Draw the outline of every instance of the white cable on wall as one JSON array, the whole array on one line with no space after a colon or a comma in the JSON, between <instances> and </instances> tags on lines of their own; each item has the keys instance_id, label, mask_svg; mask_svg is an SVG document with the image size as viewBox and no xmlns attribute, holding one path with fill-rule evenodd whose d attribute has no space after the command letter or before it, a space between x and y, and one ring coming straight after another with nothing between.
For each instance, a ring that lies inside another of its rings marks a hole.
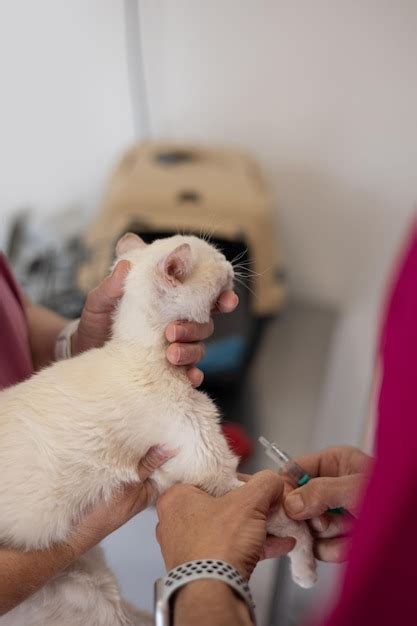
<instances>
[{"instance_id":1,"label":"white cable on wall","mask_svg":"<svg viewBox=\"0 0 417 626\"><path fill-rule=\"evenodd\" d=\"M143 51L143 44L141 30L139 0L124 0L125 31L126 37L126 48L127 66L132 112L136 138L149 138L151 135L151 123L148 96L145 74Z\"/></svg>"}]
</instances>

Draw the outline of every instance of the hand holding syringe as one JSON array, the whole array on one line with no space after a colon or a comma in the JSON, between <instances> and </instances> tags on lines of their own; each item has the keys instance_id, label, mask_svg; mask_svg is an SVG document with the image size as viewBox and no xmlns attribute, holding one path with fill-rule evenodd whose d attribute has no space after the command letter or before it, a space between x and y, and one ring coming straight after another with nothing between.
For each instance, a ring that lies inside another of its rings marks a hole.
<instances>
[{"instance_id":1,"label":"hand holding syringe","mask_svg":"<svg viewBox=\"0 0 417 626\"><path fill-rule=\"evenodd\" d=\"M274 443L269 442L265 437L260 436L258 440L264 448L267 455L278 465L279 471L281 473L289 480L294 487L301 487L311 480L311 476L287 454L278 448L278 446ZM344 509L340 507L337 508L329 509L329 513L339 514L344 514Z\"/></svg>"}]
</instances>

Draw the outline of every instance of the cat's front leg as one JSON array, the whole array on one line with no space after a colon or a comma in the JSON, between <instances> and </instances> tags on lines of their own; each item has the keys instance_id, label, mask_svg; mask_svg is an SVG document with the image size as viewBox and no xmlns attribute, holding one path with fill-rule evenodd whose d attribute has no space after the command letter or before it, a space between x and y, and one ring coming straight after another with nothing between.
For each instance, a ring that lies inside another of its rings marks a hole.
<instances>
[{"instance_id":1,"label":"cat's front leg","mask_svg":"<svg viewBox=\"0 0 417 626\"><path fill-rule=\"evenodd\" d=\"M309 588L313 586L317 580L317 566L313 551L313 540L310 531L306 522L300 522L292 520L287 516L281 505L280 507L269 515L267 528L269 533L278 537L290 537L294 538L296 542L294 548L288 555L290 560L292 576L295 582L303 588ZM236 475L230 475L217 483L216 487L213 495L220 496L245 484L244 482L238 479Z\"/></svg>"},{"instance_id":2,"label":"cat's front leg","mask_svg":"<svg viewBox=\"0 0 417 626\"><path fill-rule=\"evenodd\" d=\"M313 552L313 539L308 526L306 522L302 522L291 520L286 514L281 505L277 510L273 512L269 515L267 528L269 533L278 537L290 537L294 538L296 542L294 548L288 555L290 560L292 576L295 582L303 588L309 588L313 586L317 580L317 564Z\"/></svg>"}]
</instances>

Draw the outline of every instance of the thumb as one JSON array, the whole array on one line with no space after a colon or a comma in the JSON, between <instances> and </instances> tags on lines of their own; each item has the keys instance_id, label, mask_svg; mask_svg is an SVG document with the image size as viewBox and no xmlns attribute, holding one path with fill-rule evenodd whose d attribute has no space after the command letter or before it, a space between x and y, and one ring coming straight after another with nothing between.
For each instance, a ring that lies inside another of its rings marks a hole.
<instances>
[{"instance_id":1,"label":"thumb","mask_svg":"<svg viewBox=\"0 0 417 626\"><path fill-rule=\"evenodd\" d=\"M163 445L158 445L150 448L144 457L139 461L138 468L138 475L141 482L145 482L152 474L157 469L169 460L175 456L177 451L171 450Z\"/></svg>"},{"instance_id":2,"label":"thumb","mask_svg":"<svg viewBox=\"0 0 417 626\"><path fill-rule=\"evenodd\" d=\"M78 327L73 339L73 346L74 354L79 353L94 347L101 347L109 337L112 323L112 314L123 292L124 281L130 269L130 263L126 260L121 260L115 267L112 273L103 280L96 288L89 292L83 309Z\"/></svg>"},{"instance_id":3,"label":"thumb","mask_svg":"<svg viewBox=\"0 0 417 626\"><path fill-rule=\"evenodd\" d=\"M123 292L124 279L126 278L131 266L130 262L126 260L122 260L117 263L111 274L105 277L99 285L89 293L86 304L89 311L95 313L107 313L112 311Z\"/></svg>"},{"instance_id":4,"label":"thumb","mask_svg":"<svg viewBox=\"0 0 417 626\"><path fill-rule=\"evenodd\" d=\"M284 486L284 481L279 475L269 470L264 470L255 474L243 485L235 491L231 492L235 498L240 499L250 504L251 507L267 515L271 508L276 505L282 494Z\"/></svg>"},{"instance_id":5,"label":"thumb","mask_svg":"<svg viewBox=\"0 0 417 626\"><path fill-rule=\"evenodd\" d=\"M351 513L355 513L357 505L358 498L362 477L360 474L338 477L331 477L315 478L311 480L305 485L290 492L284 500L284 507L287 513L292 519L301 520L309 519L319 516L328 510L333 508L342 507Z\"/></svg>"}]
</instances>

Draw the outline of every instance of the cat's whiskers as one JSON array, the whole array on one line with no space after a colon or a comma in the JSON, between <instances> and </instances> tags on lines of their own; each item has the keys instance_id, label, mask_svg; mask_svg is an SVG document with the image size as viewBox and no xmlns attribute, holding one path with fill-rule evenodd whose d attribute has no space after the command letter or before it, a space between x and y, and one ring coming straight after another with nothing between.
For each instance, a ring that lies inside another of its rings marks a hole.
<instances>
[{"instance_id":1,"label":"cat's whiskers","mask_svg":"<svg viewBox=\"0 0 417 626\"><path fill-rule=\"evenodd\" d=\"M259 297L257 293L251 289L247 283L248 282L243 281L238 275L237 277L235 277L236 282L242 286L246 289L257 299L259 299Z\"/></svg>"},{"instance_id":2,"label":"cat's whiskers","mask_svg":"<svg viewBox=\"0 0 417 626\"><path fill-rule=\"evenodd\" d=\"M241 260L248 251L248 248L246 248L243 250L234 257L231 262L232 266L233 266Z\"/></svg>"}]
</instances>

